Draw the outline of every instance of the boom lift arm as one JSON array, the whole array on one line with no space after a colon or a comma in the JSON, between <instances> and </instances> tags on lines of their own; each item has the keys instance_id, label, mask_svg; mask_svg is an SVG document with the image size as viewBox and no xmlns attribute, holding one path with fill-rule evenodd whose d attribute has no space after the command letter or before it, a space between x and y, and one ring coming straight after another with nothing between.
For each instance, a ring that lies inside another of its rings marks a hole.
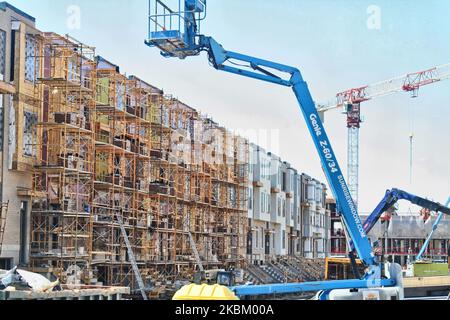
<instances>
[{"instance_id":1,"label":"boom lift arm","mask_svg":"<svg viewBox=\"0 0 450 320\"><path fill-rule=\"evenodd\" d=\"M323 168L335 199L344 224L353 242L356 252L367 268L364 280L344 280L338 283L320 282L314 284L315 290L330 290L334 288L361 288L371 286L395 286L396 281L392 279L381 279L381 270L379 262L373 253L372 248L356 208L328 137L307 85L298 69L293 67L226 50L216 41L211 37L205 36L199 33L200 22L204 17L206 6L206 0L185 0L183 9L180 2L179 10L171 10L160 0L150 0L150 9L153 1L156 9L154 14L150 13L149 20L150 24L149 39L144 42L151 47L158 47L164 57L177 57L181 59L191 56L199 55L203 51L207 52L209 60L215 69L291 88L293 90L322 163ZM286 284L270 285L272 291L268 292L265 287L255 286L245 286L243 291L261 294L269 294L277 290L287 290ZM312 287L295 284L295 292L307 291ZM238 294L240 288L234 288ZM178 19L178 24L172 21Z\"/></svg>"},{"instance_id":2,"label":"boom lift arm","mask_svg":"<svg viewBox=\"0 0 450 320\"><path fill-rule=\"evenodd\" d=\"M445 206L435 202L428 200L398 189L394 188L390 190L387 190L385 196L380 202L375 209L364 222L364 231L368 234L372 229L383 214L400 200L406 200L425 209L429 209L430 211L441 212L441 214L446 214L450 215L450 208L447 207L448 203ZM353 252L354 248L353 241L350 241L350 248ZM437 221L440 221L439 217Z\"/></svg>"},{"instance_id":3,"label":"boom lift arm","mask_svg":"<svg viewBox=\"0 0 450 320\"><path fill-rule=\"evenodd\" d=\"M439 210L440 212L435 222L432 227L432 229L430 233L424 243L421 249L416 257L416 261L421 261L424 254L432 237L438 226L445 212L443 210ZM450 210L448 207L450 203L450 197L449 197L446 203L445 208L446 206L448 210Z\"/></svg>"},{"instance_id":4,"label":"boom lift arm","mask_svg":"<svg viewBox=\"0 0 450 320\"><path fill-rule=\"evenodd\" d=\"M383 213L387 211L391 207L400 200L406 200L414 204L431 211L440 212L450 215L450 208L447 207L448 204L444 206L436 202L416 196L407 192L397 189L393 189L391 190L387 190L384 197L364 223L364 228L367 234L372 229Z\"/></svg>"}]
</instances>

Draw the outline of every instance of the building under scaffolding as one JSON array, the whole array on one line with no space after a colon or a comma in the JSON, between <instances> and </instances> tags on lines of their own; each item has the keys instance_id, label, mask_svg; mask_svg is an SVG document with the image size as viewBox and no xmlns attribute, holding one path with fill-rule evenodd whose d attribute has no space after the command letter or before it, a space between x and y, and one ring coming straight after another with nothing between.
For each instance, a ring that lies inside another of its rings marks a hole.
<instances>
[{"instance_id":1,"label":"building under scaffolding","mask_svg":"<svg viewBox=\"0 0 450 320\"><path fill-rule=\"evenodd\" d=\"M66 284L76 286L80 284L137 287L132 261L135 260L147 288L173 288L177 281L192 280L195 272L201 268L245 268L248 264L269 262L278 256L295 255L326 255L327 245L314 246L321 234L307 233L310 219L326 220L326 212L321 204L321 197L306 196L308 188L325 189L319 182L300 174L287 163L278 161L277 170L269 170L275 161L255 162L253 148L246 139L234 134L199 112L141 79L121 73L119 66L97 55L94 48L70 37L36 30L34 18L5 3L0 4L0 38L0 116L4 117L1 182L1 202L8 202L10 212L19 214L2 214L0 229L0 269L10 269L15 265L46 275L54 273ZM265 188L259 189L257 174L264 167ZM125 230L135 259L130 256L122 226ZM302 208L307 199L311 202L309 209ZM263 233L267 249L262 251Z\"/></svg>"},{"instance_id":2,"label":"building under scaffolding","mask_svg":"<svg viewBox=\"0 0 450 320\"><path fill-rule=\"evenodd\" d=\"M29 148L35 159L33 179L31 223L31 266L35 268L51 268L65 283L97 283L134 286L135 281L129 256L115 215L122 216L141 273L149 286L157 282L190 279L198 262L194 258L188 237L192 236L204 267L242 267L245 255L247 166L248 162L248 141L226 130L186 105L136 77L127 77L120 73L119 67L101 57L95 56L95 49L70 38L51 33L44 33L39 36L39 48L36 52L36 99L40 99L41 111L36 117L37 125Z\"/></svg>"},{"instance_id":3,"label":"building under scaffolding","mask_svg":"<svg viewBox=\"0 0 450 320\"><path fill-rule=\"evenodd\" d=\"M33 151L36 156L34 168L32 198L30 253L31 267L40 267L49 266L55 269L65 282L71 283L84 272L83 276L88 277L92 248L92 218L91 214L92 202L94 163L94 144L93 119L95 108L95 78L94 50L74 40L51 33L44 33L41 37L41 53L38 57L40 67L36 78L40 88L41 108L35 133Z\"/></svg>"}]
</instances>

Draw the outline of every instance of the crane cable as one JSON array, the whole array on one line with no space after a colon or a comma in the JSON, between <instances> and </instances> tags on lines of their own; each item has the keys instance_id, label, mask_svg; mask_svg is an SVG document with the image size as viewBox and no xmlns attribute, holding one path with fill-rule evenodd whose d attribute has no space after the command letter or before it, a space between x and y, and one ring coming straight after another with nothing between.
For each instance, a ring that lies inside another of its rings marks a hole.
<instances>
[{"instance_id":1,"label":"crane cable","mask_svg":"<svg viewBox=\"0 0 450 320\"><path fill-rule=\"evenodd\" d=\"M409 156L409 179L410 187L412 187L413 179L413 167L414 153L413 155L414 149L415 128L414 109L414 104L410 102L409 107L409 127L410 131L409 138L409 144L410 142L409 151L410 155Z\"/></svg>"}]
</instances>

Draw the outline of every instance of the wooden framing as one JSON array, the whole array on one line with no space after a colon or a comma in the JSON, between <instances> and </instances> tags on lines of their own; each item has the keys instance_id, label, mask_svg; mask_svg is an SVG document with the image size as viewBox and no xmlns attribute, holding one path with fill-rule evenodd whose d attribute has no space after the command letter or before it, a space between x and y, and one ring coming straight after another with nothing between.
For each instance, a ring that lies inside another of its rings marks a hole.
<instances>
[{"instance_id":1,"label":"wooden framing","mask_svg":"<svg viewBox=\"0 0 450 320\"><path fill-rule=\"evenodd\" d=\"M119 67L100 57L95 56L94 48L86 46L71 38L45 32L43 39L42 73L37 81L42 88L41 101L42 110L36 132L38 144L34 173L31 243L31 259L33 267L40 268L46 265L57 270L63 282L129 286L135 290L135 281L124 240L115 217L117 210L122 214L129 239L141 273L148 287L158 284L168 289L178 280L191 280L198 266L188 237L191 233L205 268L243 267L246 242L247 206L248 142L219 126L185 104L136 77L127 77L119 72Z\"/></svg>"}]
</instances>

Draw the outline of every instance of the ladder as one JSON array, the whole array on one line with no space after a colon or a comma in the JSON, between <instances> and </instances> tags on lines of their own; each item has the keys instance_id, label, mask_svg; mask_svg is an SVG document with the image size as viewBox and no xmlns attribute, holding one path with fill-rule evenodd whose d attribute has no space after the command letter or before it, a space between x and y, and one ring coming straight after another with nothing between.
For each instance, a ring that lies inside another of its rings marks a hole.
<instances>
[{"instance_id":1,"label":"ladder","mask_svg":"<svg viewBox=\"0 0 450 320\"><path fill-rule=\"evenodd\" d=\"M192 233L190 232L189 223L189 216L188 214L185 220L185 230L187 231L190 244L191 247L198 266L200 271L203 272L204 270L201 259L200 258L199 253L196 246Z\"/></svg>"},{"instance_id":2,"label":"ladder","mask_svg":"<svg viewBox=\"0 0 450 320\"><path fill-rule=\"evenodd\" d=\"M7 217L9 202L9 201L5 203L1 203L1 206L0 211L1 209L0 216L0 254L1 256L4 237L5 230Z\"/></svg>"},{"instance_id":3,"label":"ladder","mask_svg":"<svg viewBox=\"0 0 450 320\"><path fill-rule=\"evenodd\" d=\"M128 254L136 280L138 284L139 288L139 290L144 300L148 300L148 298L146 294L144 289L145 287L139 270L136 261L128 236L126 232L125 226L124 226L122 214L120 211L116 211L116 216L127 248Z\"/></svg>"}]
</instances>

